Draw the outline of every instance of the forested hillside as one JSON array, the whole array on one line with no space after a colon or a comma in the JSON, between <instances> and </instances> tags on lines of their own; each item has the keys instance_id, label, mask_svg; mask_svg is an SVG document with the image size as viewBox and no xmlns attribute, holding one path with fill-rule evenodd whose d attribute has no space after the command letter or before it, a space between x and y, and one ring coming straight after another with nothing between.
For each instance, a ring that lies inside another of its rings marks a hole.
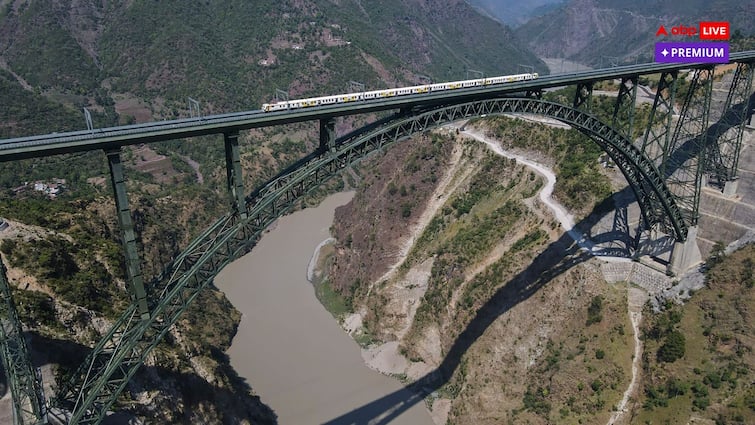
<instances>
[{"instance_id":1,"label":"forested hillside","mask_svg":"<svg viewBox=\"0 0 755 425\"><path fill-rule=\"evenodd\" d=\"M696 26L702 21L729 21L733 39L755 36L755 10L750 2L734 0L723 0L712 2L703 0L683 1L658 1L650 0L636 1L614 0L572 0L546 14L532 19L515 31L539 57L565 58L596 67L607 66L617 61L621 63L653 62L653 44L657 41L655 34L661 24L669 28L675 25ZM747 43L733 42L732 51L752 49L753 45L751 40Z\"/></svg>"},{"instance_id":2,"label":"forested hillside","mask_svg":"<svg viewBox=\"0 0 755 425\"><path fill-rule=\"evenodd\" d=\"M111 2L59 0L48 2L7 0L0 11L0 67L12 72L27 89L72 107L89 106L104 113L95 119L97 125L112 124L119 120L175 117L185 114L187 96L199 100L205 113L256 108L272 97L276 89L286 90L292 96L319 94L347 90L349 81L358 81L373 89L427 79L439 80L462 78L470 67L493 75L515 72L518 63L532 65L542 72L543 64L519 45L508 28L479 14L462 0L447 0L431 3L414 0L384 0L365 7L361 2L348 0L333 2L321 0L282 1L156 2L145 1ZM3 137L24 134L6 128Z\"/></svg>"},{"instance_id":3,"label":"forested hillside","mask_svg":"<svg viewBox=\"0 0 755 425\"><path fill-rule=\"evenodd\" d=\"M374 89L434 80L464 78L468 69L482 70L489 75L517 72L517 64L528 64L543 72L545 66L517 42L510 31L494 20L481 16L463 1L386 0L377 2L309 0L271 1L228 0L205 2L62 0L0 0L0 138L86 129L82 107L92 113L94 128L189 116L188 97L198 100L202 114L256 109L281 89L293 97L347 91L352 80ZM49 396L68 370L76 365L128 302L123 256L105 158L101 151L0 164L0 214L11 226L0 233L0 248L24 325L29 332L34 365L42 367ZM161 423L274 423L276 414L258 400L250 386L236 377L225 354L240 318L222 294L213 289L202 294L130 384L117 409L127 417L161 417ZM123 149L129 197L145 279L149 280L197 234L228 209L221 138L205 137ZM240 140L243 172L248 192L312 149L317 142L317 124L244 132ZM363 118L338 121L339 133L360 123Z\"/></svg>"}]
</instances>

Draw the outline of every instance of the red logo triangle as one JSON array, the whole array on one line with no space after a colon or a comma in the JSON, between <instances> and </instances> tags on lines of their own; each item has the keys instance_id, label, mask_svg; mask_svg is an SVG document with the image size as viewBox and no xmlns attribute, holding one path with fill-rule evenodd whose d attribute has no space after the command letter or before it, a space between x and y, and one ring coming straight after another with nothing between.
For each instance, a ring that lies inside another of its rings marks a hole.
<instances>
[{"instance_id":1,"label":"red logo triangle","mask_svg":"<svg viewBox=\"0 0 755 425\"><path fill-rule=\"evenodd\" d=\"M660 35L668 36L668 34L664 26L662 25L661 25L655 35L656 37Z\"/></svg>"}]
</instances>

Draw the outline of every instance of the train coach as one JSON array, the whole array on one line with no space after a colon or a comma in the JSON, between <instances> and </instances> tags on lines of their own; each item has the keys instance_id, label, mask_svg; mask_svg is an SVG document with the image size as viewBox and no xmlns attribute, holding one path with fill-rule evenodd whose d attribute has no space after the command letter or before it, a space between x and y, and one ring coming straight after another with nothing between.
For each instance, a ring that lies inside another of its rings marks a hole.
<instances>
[{"instance_id":1,"label":"train coach","mask_svg":"<svg viewBox=\"0 0 755 425\"><path fill-rule=\"evenodd\" d=\"M260 110L267 112L312 107L335 104L369 100L414 94L420 94L457 89L500 84L530 80L538 78L538 73L521 74L466 80L398 88L342 94L284 101L263 104Z\"/></svg>"}]
</instances>

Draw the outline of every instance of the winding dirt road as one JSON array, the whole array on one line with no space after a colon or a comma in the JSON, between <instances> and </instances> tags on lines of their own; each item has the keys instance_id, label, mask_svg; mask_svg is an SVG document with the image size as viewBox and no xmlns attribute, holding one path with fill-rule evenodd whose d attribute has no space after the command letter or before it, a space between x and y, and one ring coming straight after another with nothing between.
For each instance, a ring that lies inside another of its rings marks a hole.
<instances>
[{"instance_id":1,"label":"winding dirt road","mask_svg":"<svg viewBox=\"0 0 755 425\"><path fill-rule=\"evenodd\" d=\"M459 132L485 144L496 154L509 159L515 159L519 162L531 168L546 179L545 187L539 192L539 198L552 212L563 228L581 248L594 253L594 244L574 229L574 219L561 204L552 198L553 191L556 180L554 172L547 167L518 155L503 150L499 143L475 131L469 130L463 130ZM636 392L639 382L640 367L639 362L642 357L642 346L639 336L639 328L642 318L642 307L646 298L645 292L637 288L630 288L628 295L628 311L634 334L634 341L635 345L632 363L632 379L611 417L606 425L615 425L628 410L627 406L632 395ZM629 261L629 259L608 257L599 257L605 261Z\"/></svg>"}]
</instances>

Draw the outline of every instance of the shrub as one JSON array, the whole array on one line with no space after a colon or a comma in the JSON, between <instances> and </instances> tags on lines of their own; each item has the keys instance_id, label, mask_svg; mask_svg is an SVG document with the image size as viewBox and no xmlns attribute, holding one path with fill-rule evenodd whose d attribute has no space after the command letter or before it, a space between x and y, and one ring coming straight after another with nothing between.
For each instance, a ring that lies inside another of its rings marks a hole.
<instances>
[{"instance_id":1,"label":"shrub","mask_svg":"<svg viewBox=\"0 0 755 425\"><path fill-rule=\"evenodd\" d=\"M666 385L666 393L670 399L677 396L685 395L690 386L687 383L679 379L672 377L667 380Z\"/></svg>"},{"instance_id":2,"label":"shrub","mask_svg":"<svg viewBox=\"0 0 755 425\"><path fill-rule=\"evenodd\" d=\"M680 331L671 331L667 336L664 344L659 349L657 355L659 361L667 362L668 363L673 362L683 357L685 353L685 337Z\"/></svg>"},{"instance_id":3,"label":"shrub","mask_svg":"<svg viewBox=\"0 0 755 425\"><path fill-rule=\"evenodd\" d=\"M588 317L586 323L588 326L592 324L602 322L602 296L594 296L591 301L590 305L588 307Z\"/></svg>"},{"instance_id":4,"label":"shrub","mask_svg":"<svg viewBox=\"0 0 755 425\"><path fill-rule=\"evenodd\" d=\"M540 387L536 391L532 391L532 389L528 388L524 395L523 402L525 409L529 410L535 413L543 416L547 416L551 409L551 404L544 399L547 393L547 389Z\"/></svg>"}]
</instances>

